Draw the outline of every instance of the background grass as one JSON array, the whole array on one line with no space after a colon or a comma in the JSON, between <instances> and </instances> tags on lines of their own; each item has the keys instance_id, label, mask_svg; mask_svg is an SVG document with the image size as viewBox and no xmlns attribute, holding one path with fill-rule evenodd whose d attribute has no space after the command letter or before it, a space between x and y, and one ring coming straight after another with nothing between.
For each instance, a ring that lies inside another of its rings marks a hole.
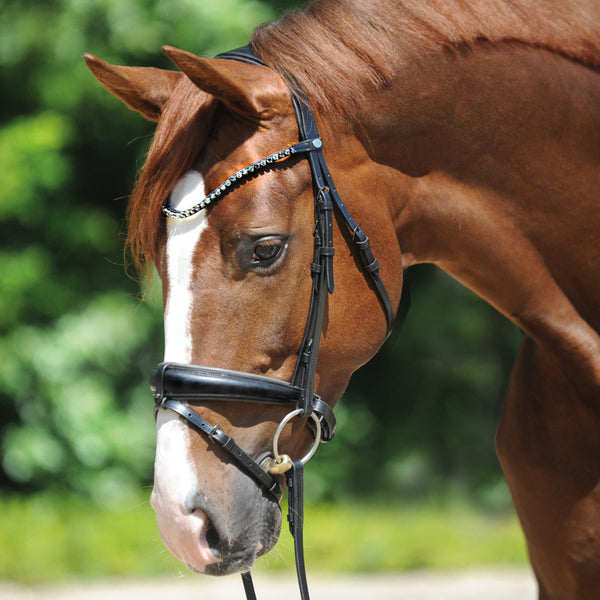
<instances>
[{"instance_id":1,"label":"background grass","mask_svg":"<svg viewBox=\"0 0 600 600\"><path fill-rule=\"evenodd\" d=\"M310 505L306 506L305 539L307 564L310 571L335 572L360 572L393 571L421 568L455 569L484 565L524 564L526 560L523 538L514 515L489 515L459 503L455 505L407 507L384 505ZM75 496L44 496L0 499L0 579L30 584L79 578L97 578L109 576L141 577L186 572L186 568L168 553L158 535L153 513L145 496L124 508L101 509ZM293 570L293 541L285 529L277 547L257 564L257 571Z\"/></svg>"}]
</instances>

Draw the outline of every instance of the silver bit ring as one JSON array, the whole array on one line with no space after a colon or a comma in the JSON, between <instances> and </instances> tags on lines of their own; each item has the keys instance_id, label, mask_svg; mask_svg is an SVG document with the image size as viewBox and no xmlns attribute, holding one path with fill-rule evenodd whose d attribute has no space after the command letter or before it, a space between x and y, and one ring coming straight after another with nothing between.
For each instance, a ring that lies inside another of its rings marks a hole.
<instances>
[{"instance_id":1,"label":"silver bit ring","mask_svg":"<svg viewBox=\"0 0 600 600\"><path fill-rule=\"evenodd\" d=\"M296 409L288 414L280 423L275 432L273 440L273 450L274 460L278 463L282 462L285 455L280 455L278 449L278 443L280 435L286 425L295 417L303 413L303 409ZM303 465L307 463L317 450L321 440L321 425L317 416L313 412L310 416L315 424L315 439L312 446L308 452L300 461Z\"/></svg>"}]
</instances>

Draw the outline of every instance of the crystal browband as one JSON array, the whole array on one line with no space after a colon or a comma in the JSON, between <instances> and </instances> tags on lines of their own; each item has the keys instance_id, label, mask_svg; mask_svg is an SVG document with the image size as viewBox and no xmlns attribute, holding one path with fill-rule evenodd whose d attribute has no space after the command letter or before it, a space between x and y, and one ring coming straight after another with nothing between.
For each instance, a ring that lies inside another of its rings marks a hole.
<instances>
[{"instance_id":1,"label":"crystal browband","mask_svg":"<svg viewBox=\"0 0 600 600\"><path fill-rule=\"evenodd\" d=\"M229 177L210 193L203 198L197 205L185 210L178 210L165 205L162 206L162 211L167 217L175 219L184 219L193 216L211 204L219 200L231 190L233 185L264 170L274 163L278 162L296 154L309 152L322 148L322 142L320 138L314 138L314 139L303 141L285 148L249 165L241 169Z\"/></svg>"}]
</instances>

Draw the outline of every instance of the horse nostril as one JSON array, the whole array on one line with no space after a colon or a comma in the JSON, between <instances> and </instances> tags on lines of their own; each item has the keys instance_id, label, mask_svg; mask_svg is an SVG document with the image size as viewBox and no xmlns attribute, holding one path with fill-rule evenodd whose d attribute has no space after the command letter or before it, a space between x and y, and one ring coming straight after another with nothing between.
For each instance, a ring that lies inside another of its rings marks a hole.
<instances>
[{"instance_id":1,"label":"horse nostril","mask_svg":"<svg viewBox=\"0 0 600 600\"><path fill-rule=\"evenodd\" d=\"M206 527L205 535L206 541L210 550L215 557L216 558L221 558L220 538L218 532L211 522L209 522Z\"/></svg>"}]
</instances>

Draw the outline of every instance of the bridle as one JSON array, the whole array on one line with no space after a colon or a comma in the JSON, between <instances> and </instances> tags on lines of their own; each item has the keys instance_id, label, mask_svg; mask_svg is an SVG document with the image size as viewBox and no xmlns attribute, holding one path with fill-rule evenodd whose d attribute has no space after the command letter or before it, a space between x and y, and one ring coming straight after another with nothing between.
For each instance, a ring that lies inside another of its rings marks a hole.
<instances>
[{"instance_id":1,"label":"bridle","mask_svg":"<svg viewBox=\"0 0 600 600\"><path fill-rule=\"evenodd\" d=\"M314 393L315 376L327 294L334 292L333 261L333 211L335 207L346 223L361 267L377 294L386 315L388 336L391 331L394 319L393 305L379 274L379 265L370 248L368 237L354 220L338 194L323 155L323 146L310 105L302 92L294 91L291 96L299 131L299 142L254 163L235 173L191 209L180 211L164 205L162 211L169 218L184 220L220 200L239 184L277 163L299 155L308 158L312 175L315 204L314 254L311 268L312 288L307 321L291 381L287 382L263 376L222 369L163 362L158 365L151 377L151 388L155 398L155 410L166 409L176 412L194 428L227 452L236 465L278 500L281 493L279 476L285 473L288 489L288 519L295 546L296 567L302 600L309 600L304 563L302 533L303 511L303 465L312 457L320 442L330 442L335 432L336 422L332 409ZM265 403L288 406L292 409L277 428L273 443L273 457L260 464L247 454L219 426L209 423L187 406L208 400ZM278 441L281 431L294 416L306 419L315 436L314 445L302 460L279 454ZM235 60L261 66L266 66L248 45L221 55L216 58ZM248 600L256 599L250 572L241 575ZM409 297L404 291L397 317L403 319L410 305Z\"/></svg>"}]
</instances>

